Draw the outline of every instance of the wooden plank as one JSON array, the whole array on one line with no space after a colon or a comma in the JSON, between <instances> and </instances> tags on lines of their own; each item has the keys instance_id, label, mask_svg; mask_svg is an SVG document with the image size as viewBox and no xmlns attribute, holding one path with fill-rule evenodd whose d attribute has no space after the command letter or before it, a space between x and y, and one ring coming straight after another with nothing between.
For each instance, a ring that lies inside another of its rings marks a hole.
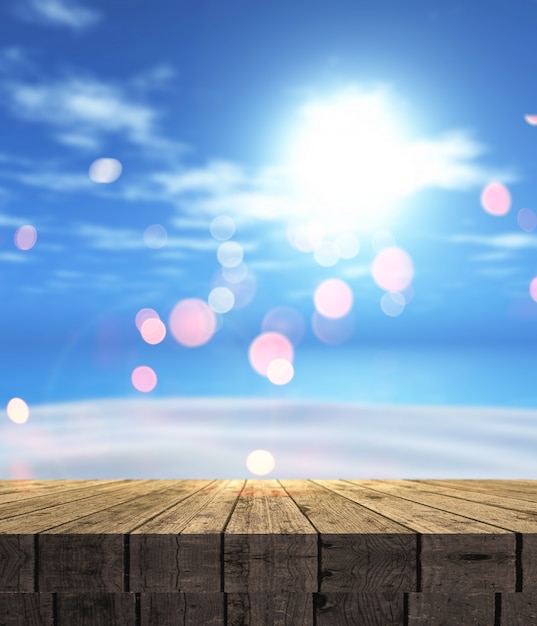
<instances>
[{"instance_id":1,"label":"wooden plank","mask_svg":"<svg viewBox=\"0 0 537 626\"><path fill-rule=\"evenodd\" d=\"M31 592L35 591L35 561L34 538L30 535L4 535L0 534L0 592Z\"/></svg>"},{"instance_id":2,"label":"wooden plank","mask_svg":"<svg viewBox=\"0 0 537 626\"><path fill-rule=\"evenodd\" d=\"M136 622L136 594L130 593L57 593L56 598L56 617L55 626L133 626Z\"/></svg>"},{"instance_id":3,"label":"wooden plank","mask_svg":"<svg viewBox=\"0 0 537 626\"><path fill-rule=\"evenodd\" d=\"M313 599L313 593L274 593L253 592L249 593L227 593L227 625L232 626L242 626L246 625L257 626L313 626L314 622Z\"/></svg>"},{"instance_id":4,"label":"wooden plank","mask_svg":"<svg viewBox=\"0 0 537 626\"><path fill-rule=\"evenodd\" d=\"M404 593L373 593L369 592L349 593L330 592L322 594L316 594L316 626L353 626L357 625L378 626L402 626L404 622Z\"/></svg>"},{"instance_id":5,"label":"wooden plank","mask_svg":"<svg viewBox=\"0 0 537 626\"><path fill-rule=\"evenodd\" d=\"M317 591L317 532L276 480L249 480L241 493L224 533L224 592L283 592Z\"/></svg>"},{"instance_id":6,"label":"wooden plank","mask_svg":"<svg viewBox=\"0 0 537 626\"><path fill-rule=\"evenodd\" d=\"M320 534L320 591L360 591L367 592L412 591L416 589L416 533L410 529L320 486L306 480L280 480L282 485Z\"/></svg>"},{"instance_id":7,"label":"wooden plank","mask_svg":"<svg viewBox=\"0 0 537 626\"><path fill-rule=\"evenodd\" d=\"M225 621L224 594L220 592L214 593L189 593L166 592L162 593L140 593L141 626L200 626L223 625Z\"/></svg>"},{"instance_id":8,"label":"wooden plank","mask_svg":"<svg viewBox=\"0 0 537 626\"><path fill-rule=\"evenodd\" d=\"M537 518L535 514L521 512L491 505L482 504L451 496L446 496L443 492L455 493L452 489L448 489L429 484L407 484L411 481L392 481L379 481L376 489L427 504L473 518L488 523L497 525L522 535L520 560L522 578L520 582L523 591L537 590ZM437 494L433 490L442 490L442 494ZM498 500L490 497L491 502ZM479 495L486 498L485 494Z\"/></svg>"},{"instance_id":9,"label":"wooden plank","mask_svg":"<svg viewBox=\"0 0 537 626\"><path fill-rule=\"evenodd\" d=\"M43 532L39 538L38 579L40 591L96 591L119 592L125 590L124 568L125 548L123 535L127 533L157 514L200 489L212 481L157 481L149 484L141 483L136 486L135 497L96 512L56 526Z\"/></svg>"},{"instance_id":10,"label":"wooden plank","mask_svg":"<svg viewBox=\"0 0 537 626\"><path fill-rule=\"evenodd\" d=\"M463 591L487 589L498 591L514 591L516 578L515 564L516 544L515 533L465 517L406 500L374 490L374 485L380 481L357 480L347 481L314 481L336 492L420 533L421 550L420 555L421 585L418 591L450 592L457 590Z\"/></svg>"},{"instance_id":11,"label":"wooden plank","mask_svg":"<svg viewBox=\"0 0 537 626\"><path fill-rule=\"evenodd\" d=\"M59 525L107 508L115 504L136 498L141 489L146 489L150 491L158 490L164 488L158 481L143 480L145 481L126 481L122 484L104 490L91 487L92 494L90 498L85 498L82 505L79 501L70 502L68 495L66 501L53 506L29 512L18 516L0 520L0 534L34 534L42 532Z\"/></svg>"},{"instance_id":12,"label":"wooden plank","mask_svg":"<svg viewBox=\"0 0 537 626\"><path fill-rule=\"evenodd\" d=\"M518 625L525 626L529 626L533 624L537 624L537 593L521 593L501 593L501 624L504 626Z\"/></svg>"},{"instance_id":13,"label":"wooden plank","mask_svg":"<svg viewBox=\"0 0 537 626\"><path fill-rule=\"evenodd\" d=\"M202 490L135 529L130 536L130 591L169 591L218 592L223 590L222 571L222 533L244 484L244 480L219 481Z\"/></svg>"},{"instance_id":14,"label":"wooden plank","mask_svg":"<svg viewBox=\"0 0 537 626\"><path fill-rule=\"evenodd\" d=\"M516 498L530 502L537 502L537 481L532 481L512 480L508 481L496 480L477 480L465 479L463 480L420 480L415 482L432 483L441 486L450 487L459 490L484 493L498 497L502 496Z\"/></svg>"},{"instance_id":15,"label":"wooden plank","mask_svg":"<svg viewBox=\"0 0 537 626\"><path fill-rule=\"evenodd\" d=\"M51 594L37 593L0 593L0 624L3 626L51 626L53 623L53 603Z\"/></svg>"},{"instance_id":16,"label":"wooden plank","mask_svg":"<svg viewBox=\"0 0 537 626\"><path fill-rule=\"evenodd\" d=\"M492 626L495 622L495 594L491 592L487 593L464 593L460 592L440 593L424 592L420 593L410 593L408 599L408 626ZM529 624L515 621L511 622L502 621L503 626L529 626Z\"/></svg>"},{"instance_id":17,"label":"wooden plank","mask_svg":"<svg viewBox=\"0 0 537 626\"><path fill-rule=\"evenodd\" d=\"M19 516L71 502L79 501L99 495L104 492L114 491L121 489L125 486L125 481L119 481L102 482L96 481L92 484L85 485L78 488L71 487L63 490L58 488L45 493L40 492L35 492L33 496L23 498L14 500L0 504L0 520ZM0 530L2 527L1 520L0 522Z\"/></svg>"},{"instance_id":18,"label":"wooden plank","mask_svg":"<svg viewBox=\"0 0 537 626\"><path fill-rule=\"evenodd\" d=\"M67 491L73 489L77 489L106 481L88 480L57 480L53 481L40 481L39 484L34 484L22 486L13 485L10 489L9 485L0 486L0 505L10 502L21 501L30 498L38 497L56 492ZM112 482L120 482L118 481L109 481Z\"/></svg>"},{"instance_id":19,"label":"wooden plank","mask_svg":"<svg viewBox=\"0 0 537 626\"><path fill-rule=\"evenodd\" d=\"M518 511L529 514L533 516L537 513L537 503L524 500L512 495L495 495L490 491L485 490L477 491L461 489L454 486L448 487L438 484L433 481L428 481L402 480L396 481L392 480L391 483L421 492L429 492L448 496L470 502L494 506L512 511Z\"/></svg>"}]
</instances>

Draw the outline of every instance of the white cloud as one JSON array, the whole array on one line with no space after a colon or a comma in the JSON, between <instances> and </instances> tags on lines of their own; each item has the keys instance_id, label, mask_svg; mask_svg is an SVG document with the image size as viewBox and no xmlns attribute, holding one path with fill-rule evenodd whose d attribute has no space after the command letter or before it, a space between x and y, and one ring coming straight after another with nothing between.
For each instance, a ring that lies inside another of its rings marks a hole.
<instances>
[{"instance_id":1,"label":"white cloud","mask_svg":"<svg viewBox=\"0 0 537 626\"><path fill-rule=\"evenodd\" d=\"M140 145L147 149L184 151L184 145L162 137L156 132L157 112L148 105L135 102L131 94L118 86L101 82L92 78L72 77L54 82L24 82L17 80L5 80L4 85L7 103L14 116L31 122L49 125L53 131L53 135L59 142L76 147L89 148L97 148L105 136L111 134L123 137L132 143Z\"/></svg>"},{"instance_id":2,"label":"white cloud","mask_svg":"<svg viewBox=\"0 0 537 626\"><path fill-rule=\"evenodd\" d=\"M25 20L38 22L43 24L64 26L75 29L83 29L94 25L101 19L101 15L93 9L88 8L81 5L75 0L17 0L14 10L15 15Z\"/></svg>"},{"instance_id":3,"label":"white cloud","mask_svg":"<svg viewBox=\"0 0 537 626\"><path fill-rule=\"evenodd\" d=\"M448 240L454 243L467 244L473 244L505 250L515 251L516 250L537 248L537 238L532 235L515 232L489 236L484 235L462 234L450 236Z\"/></svg>"},{"instance_id":4,"label":"white cloud","mask_svg":"<svg viewBox=\"0 0 537 626\"><path fill-rule=\"evenodd\" d=\"M71 173L64 173L53 171L47 172L17 173L10 173L10 178L14 179L26 185L34 187L38 187L54 191L65 192L87 189L94 185L87 174Z\"/></svg>"}]
</instances>

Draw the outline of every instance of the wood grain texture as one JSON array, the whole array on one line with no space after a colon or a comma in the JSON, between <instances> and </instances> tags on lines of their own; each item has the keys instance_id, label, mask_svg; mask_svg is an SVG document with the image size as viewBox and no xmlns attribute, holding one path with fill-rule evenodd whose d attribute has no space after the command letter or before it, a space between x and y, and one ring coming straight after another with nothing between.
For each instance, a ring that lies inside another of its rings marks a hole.
<instances>
[{"instance_id":1,"label":"wood grain texture","mask_svg":"<svg viewBox=\"0 0 537 626\"><path fill-rule=\"evenodd\" d=\"M317 533L311 524L277 481L269 480L249 480L241 493L224 533L224 592L248 592L261 591L270 592L289 591L317 591Z\"/></svg>"},{"instance_id":2,"label":"wood grain texture","mask_svg":"<svg viewBox=\"0 0 537 626\"><path fill-rule=\"evenodd\" d=\"M316 594L316 626L354 626L358 625L377 626L402 626L404 622L404 593L345 593L332 592L321 594Z\"/></svg>"},{"instance_id":3,"label":"wood grain texture","mask_svg":"<svg viewBox=\"0 0 537 626\"><path fill-rule=\"evenodd\" d=\"M155 483L139 484L137 489L128 500L103 508L96 512L56 526L40 535L38 567L39 589L43 591L99 591L118 592L128 590L124 587L126 580L124 562L125 554L124 535L137 526L201 487L211 481L184 481L176 482L159 481Z\"/></svg>"},{"instance_id":4,"label":"wood grain texture","mask_svg":"<svg viewBox=\"0 0 537 626\"><path fill-rule=\"evenodd\" d=\"M493 626L495 622L495 594L491 592L485 593L429 593L410 593L408 597L408 626ZM502 626L516 626L516 622L506 622L502 619ZM523 626L530 626L528 623Z\"/></svg>"},{"instance_id":5,"label":"wood grain texture","mask_svg":"<svg viewBox=\"0 0 537 626\"><path fill-rule=\"evenodd\" d=\"M140 606L141 626L202 626L223 625L225 614L224 604L225 600L223 593L144 593L140 594Z\"/></svg>"},{"instance_id":6,"label":"wood grain texture","mask_svg":"<svg viewBox=\"0 0 537 626\"><path fill-rule=\"evenodd\" d=\"M414 591L416 587L416 533L393 521L310 481L282 480L281 484L320 534L320 591L342 591L397 592Z\"/></svg>"},{"instance_id":7,"label":"wood grain texture","mask_svg":"<svg viewBox=\"0 0 537 626\"><path fill-rule=\"evenodd\" d=\"M245 481L215 481L137 528L130 534L130 590L142 592L152 591L159 592L174 591L213 592L222 591L222 533Z\"/></svg>"},{"instance_id":8,"label":"wood grain texture","mask_svg":"<svg viewBox=\"0 0 537 626\"><path fill-rule=\"evenodd\" d=\"M501 622L502 626L529 626L537 623L537 593L501 593Z\"/></svg>"},{"instance_id":9,"label":"wood grain texture","mask_svg":"<svg viewBox=\"0 0 537 626\"><path fill-rule=\"evenodd\" d=\"M35 543L33 535L4 535L0 534L0 592L33 592L35 583L35 551L34 549Z\"/></svg>"},{"instance_id":10,"label":"wood grain texture","mask_svg":"<svg viewBox=\"0 0 537 626\"><path fill-rule=\"evenodd\" d=\"M456 480L439 480L420 480L416 482L431 484L453 488L460 491L466 491L484 493L494 497L499 496L511 497L535 503L537 500L537 481L533 480L474 480L470 479Z\"/></svg>"},{"instance_id":11,"label":"wood grain texture","mask_svg":"<svg viewBox=\"0 0 537 626\"><path fill-rule=\"evenodd\" d=\"M466 517L441 510L382 492L378 488L382 481L316 481L335 491L415 530L420 536L421 591L449 592L457 590L463 591L489 589L496 591L515 591L516 573L515 561L516 549L515 533Z\"/></svg>"},{"instance_id":12,"label":"wood grain texture","mask_svg":"<svg viewBox=\"0 0 537 626\"><path fill-rule=\"evenodd\" d=\"M56 597L56 615L55 626L132 626L136 624L136 594L128 593L58 593Z\"/></svg>"},{"instance_id":13,"label":"wood grain texture","mask_svg":"<svg viewBox=\"0 0 537 626\"><path fill-rule=\"evenodd\" d=\"M313 603L313 593L274 593L252 592L250 593L233 593L227 594L227 626L313 626L314 622Z\"/></svg>"},{"instance_id":14,"label":"wood grain texture","mask_svg":"<svg viewBox=\"0 0 537 626\"><path fill-rule=\"evenodd\" d=\"M51 594L35 593L0 593L0 624L3 626L51 626L53 623L53 603Z\"/></svg>"}]
</instances>

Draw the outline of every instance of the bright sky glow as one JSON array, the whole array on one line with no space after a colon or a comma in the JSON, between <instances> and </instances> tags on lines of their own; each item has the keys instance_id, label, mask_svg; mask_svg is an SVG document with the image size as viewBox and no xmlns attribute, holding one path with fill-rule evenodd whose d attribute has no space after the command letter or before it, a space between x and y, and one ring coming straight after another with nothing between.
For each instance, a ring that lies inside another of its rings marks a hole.
<instances>
[{"instance_id":1,"label":"bright sky glow","mask_svg":"<svg viewBox=\"0 0 537 626\"><path fill-rule=\"evenodd\" d=\"M372 266L372 274L374 279L378 286L388 291L398 292L406 289L412 282L414 275L414 268L412 260L406 251L397 247L390 247L383 250L376 256Z\"/></svg>"},{"instance_id":2,"label":"bright sky glow","mask_svg":"<svg viewBox=\"0 0 537 626\"><path fill-rule=\"evenodd\" d=\"M160 319L159 315L154 309L150 308L144 308L139 310L135 317L135 323L138 330L141 331L142 326L145 321L149 319Z\"/></svg>"},{"instance_id":3,"label":"bright sky glow","mask_svg":"<svg viewBox=\"0 0 537 626\"><path fill-rule=\"evenodd\" d=\"M531 281L529 290L531 298L536 302L537 302L537 277L536 277Z\"/></svg>"},{"instance_id":4,"label":"bright sky glow","mask_svg":"<svg viewBox=\"0 0 537 626\"><path fill-rule=\"evenodd\" d=\"M248 469L252 474L260 476L266 475L273 471L275 464L274 456L268 451L259 449L251 452L246 459L246 465Z\"/></svg>"},{"instance_id":5,"label":"bright sky glow","mask_svg":"<svg viewBox=\"0 0 537 626\"><path fill-rule=\"evenodd\" d=\"M34 226L30 225L24 225L16 230L14 237L14 242L16 247L21 250L25 251L29 250L34 247L34 246L37 241L37 232Z\"/></svg>"},{"instance_id":6,"label":"bright sky glow","mask_svg":"<svg viewBox=\"0 0 537 626\"><path fill-rule=\"evenodd\" d=\"M485 211L492 215L502 216L509 212L511 205L511 198L510 193L506 186L498 182L492 182L485 187L481 195L481 203Z\"/></svg>"},{"instance_id":7,"label":"bright sky glow","mask_svg":"<svg viewBox=\"0 0 537 626\"><path fill-rule=\"evenodd\" d=\"M289 340L280 333L272 332L266 332L256 337L250 346L248 355L251 366L257 373L263 376L267 376L267 371L270 364L277 359L283 359L292 362L294 357L294 351L293 346Z\"/></svg>"},{"instance_id":8,"label":"bright sky glow","mask_svg":"<svg viewBox=\"0 0 537 626\"><path fill-rule=\"evenodd\" d=\"M38 404L125 398L137 406L149 401L142 390L156 383L151 399L204 397L216 405L226 397L308 401L495 405L537 407L537 397L528 374L536 350L537 198L536 176L537 100L531 97L537 1L425 2L345 3L344 11L317 1L242 3L239 11L225 2L187 3L170 0L150 4L76 0L10 0L0 4L0 257L2 374L3 404L20 395L31 408L32 429ZM242 472L247 451L268 446L281 464L298 458L290 446L301 445L279 418L277 409L259 439L242 440L234 461ZM218 440L208 431L203 439L206 465L221 458ZM28 436L28 428L15 428L6 416L0 442ZM35 436L34 448L53 448L55 432ZM393 367L381 368L367 353L393 355ZM149 426L162 433L167 418L177 420L185 432L191 421L169 416ZM9 459L35 472L31 454ZM271 446L280 429L289 449ZM81 441L84 414L72 419ZM470 368L467 350L483 354ZM249 421L238 411L239 433Z\"/></svg>"},{"instance_id":9,"label":"bright sky glow","mask_svg":"<svg viewBox=\"0 0 537 626\"><path fill-rule=\"evenodd\" d=\"M138 366L132 371L131 378L132 383L135 389L141 392L146 393L153 391L157 384L157 376L155 372L151 367L145 366Z\"/></svg>"},{"instance_id":10,"label":"bright sky glow","mask_svg":"<svg viewBox=\"0 0 537 626\"><path fill-rule=\"evenodd\" d=\"M175 339L184 346L192 348L200 346L210 341L216 329L216 318L214 313L207 303L201 299L193 298L189 298L181 301L175 305L170 315L169 322L169 329Z\"/></svg>"},{"instance_id":11,"label":"bright sky glow","mask_svg":"<svg viewBox=\"0 0 537 626\"><path fill-rule=\"evenodd\" d=\"M11 421L17 424L24 424L28 420L30 413L29 408L26 402L22 399L17 397L9 400L6 409L8 417Z\"/></svg>"},{"instance_id":12,"label":"bright sky glow","mask_svg":"<svg viewBox=\"0 0 537 626\"><path fill-rule=\"evenodd\" d=\"M145 342L154 345L162 342L166 335L166 328L163 322L159 319L153 318L149 318L144 321L141 326L140 331L142 337Z\"/></svg>"},{"instance_id":13,"label":"bright sky glow","mask_svg":"<svg viewBox=\"0 0 537 626\"><path fill-rule=\"evenodd\" d=\"M346 316L352 308L353 300L353 294L348 284L340 279L328 279L320 284L315 291L314 296L314 302L317 312L325 317L333 319L340 318Z\"/></svg>"},{"instance_id":14,"label":"bright sky glow","mask_svg":"<svg viewBox=\"0 0 537 626\"><path fill-rule=\"evenodd\" d=\"M162 225L158 224L153 224L145 229L143 234L143 238L145 245L149 248L155 249L159 249L165 246L167 241L168 236L166 229Z\"/></svg>"},{"instance_id":15,"label":"bright sky glow","mask_svg":"<svg viewBox=\"0 0 537 626\"><path fill-rule=\"evenodd\" d=\"M286 385L294 378L294 369L292 363L286 359L278 358L271 361L267 369L267 377L270 382L276 385Z\"/></svg>"},{"instance_id":16,"label":"bright sky glow","mask_svg":"<svg viewBox=\"0 0 537 626\"><path fill-rule=\"evenodd\" d=\"M122 172L122 165L119 160L112 158L101 158L94 161L89 168L89 176L93 182L107 184L115 182L120 176Z\"/></svg>"}]
</instances>

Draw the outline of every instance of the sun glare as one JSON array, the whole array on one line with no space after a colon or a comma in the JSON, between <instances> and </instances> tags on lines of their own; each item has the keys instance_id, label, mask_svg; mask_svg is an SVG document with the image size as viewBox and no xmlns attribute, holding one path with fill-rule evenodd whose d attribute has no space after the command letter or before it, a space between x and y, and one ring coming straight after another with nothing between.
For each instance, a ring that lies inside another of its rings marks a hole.
<instances>
[{"instance_id":1,"label":"sun glare","mask_svg":"<svg viewBox=\"0 0 537 626\"><path fill-rule=\"evenodd\" d=\"M343 219L351 224L370 225L375 224L394 208L394 200L412 190L414 186L413 161L409 156L409 151L395 123L396 113L390 110L388 96L383 92L363 93L350 90L323 102L312 103L303 108L303 124L296 135L290 151L290 169L295 186L309 213L313 213L322 218Z\"/></svg>"}]
</instances>

